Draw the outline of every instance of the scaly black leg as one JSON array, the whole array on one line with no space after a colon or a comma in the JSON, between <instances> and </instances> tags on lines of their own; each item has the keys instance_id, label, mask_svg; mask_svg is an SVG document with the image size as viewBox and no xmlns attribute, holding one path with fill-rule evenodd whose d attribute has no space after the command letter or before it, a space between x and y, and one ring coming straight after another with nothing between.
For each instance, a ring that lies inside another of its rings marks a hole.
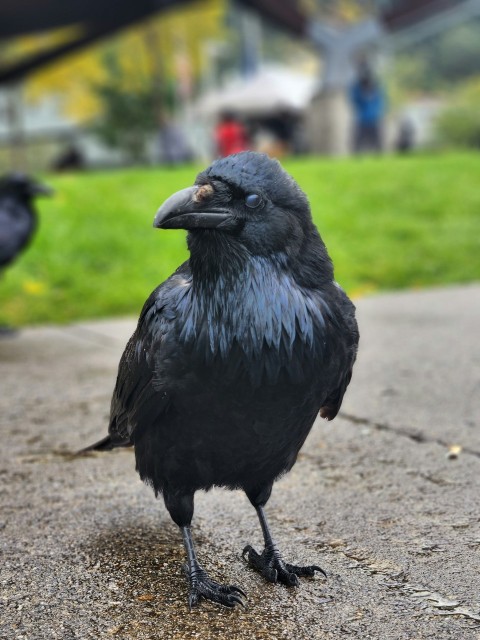
<instances>
[{"instance_id":1,"label":"scaly black leg","mask_svg":"<svg viewBox=\"0 0 480 640\"><path fill-rule=\"evenodd\" d=\"M261 554L254 550L251 545L247 545L242 552L243 558L247 555L247 559L250 565L264 576L269 581L273 583L279 581L289 586L298 586L299 582L298 577L313 577L316 571L321 572L326 578L326 573L318 565L304 566L298 566L285 563L271 535L266 517L262 506L255 506L262 530L265 543L265 548Z\"/></svg>"},{"instance_id":2,"label":"scaly black leg","mask_svg":"<svg viewBox=\"0 0 480 640\"><path fill-rule=\"evenodd\" d=\"M194 547L189 526L181 527L185 547L188 559L188 563L185 568L190 584L189 605L191 609L198 604L201 598L212 601L231 608L238 604L245 606L243 598L246 598L246 594L239 587L232 585L223 585L211 580L207 573L200 565L197 558Z\"/></svg>"}]
</instances>

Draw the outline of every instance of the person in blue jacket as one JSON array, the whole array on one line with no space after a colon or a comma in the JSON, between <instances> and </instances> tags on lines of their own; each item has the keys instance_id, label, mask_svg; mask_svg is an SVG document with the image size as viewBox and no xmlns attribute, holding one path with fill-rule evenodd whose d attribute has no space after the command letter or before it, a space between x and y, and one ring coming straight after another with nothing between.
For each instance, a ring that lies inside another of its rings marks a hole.
<instances>
[{"instance_id":1,"label":"person in blue jacket","mask_svg":"<svg viewBox=\"0 0 480 640\"><path fill-rule=\"evenodd\" d=\"M373 151L378 153L382 152L382 125L385 108L385 95L379 83L368 66L363 65L350 90L350 98L354 113L353 152L357 154L366 151Z\"/></svg>"}]
</instances>

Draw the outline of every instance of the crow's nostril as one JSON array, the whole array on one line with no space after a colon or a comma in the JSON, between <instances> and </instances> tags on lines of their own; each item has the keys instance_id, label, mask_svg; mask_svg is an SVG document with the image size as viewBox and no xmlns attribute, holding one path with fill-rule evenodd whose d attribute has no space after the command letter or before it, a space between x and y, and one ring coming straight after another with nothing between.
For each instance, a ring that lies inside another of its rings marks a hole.
<instances>
[{"instance_id":1,"label":"crow's nostril","mask_svg":"<svg viewBox=\"0 0 480 640\"><path fill-rule=\"evenodd\" d=\"M203 202L205 200L209 198L213 195L214 191L213 187L209 183L204 185L200 186L193 197L193 201L197 203Z\"/></svg>"}]
</instances>

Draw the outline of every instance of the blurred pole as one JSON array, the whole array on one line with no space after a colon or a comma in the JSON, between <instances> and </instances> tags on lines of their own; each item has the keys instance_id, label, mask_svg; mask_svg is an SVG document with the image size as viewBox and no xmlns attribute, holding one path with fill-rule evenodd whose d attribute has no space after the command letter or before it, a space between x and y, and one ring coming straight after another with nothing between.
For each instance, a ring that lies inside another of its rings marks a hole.
<instances>
[{"instance_id":1,"label":"blurred pole","mask_svg":"<svg viewBox=\"0 0 480 640\"><path fill-rule=\"evenodd\" d=\"M173 41L175 53L174 58L176 84L175 91L180 107L181 115L184 115L189 109L193 93L193 81L192 62L190 57L190 53L187 40L187 35L183 29L175 35Z\"/></svg>"},{"instance_id":2,"label":"blurred pole","mask_svg":"<svg viewBox=\"0 0 480 640\"><path fill-rule=\"evenodd\" d=\"M196 125L192 109L192 102L194 86L193 66L188 45L188 37L184 27L175 36L175 54L174 59L176 83L175 92L179 108L176 118L182 123L182 133L190 150L194 146L196 135Z\"/></svg>"},{"instance_id":3,"label":"blurred pole","mask_svg":"<svg viewBox=\"0 0 480 640\"><path fill-rule=\"evenodd\" d=\"M242 10L240 14L240 28L241 50L241 75L246 78L254 76L257 72L261 61L262 37L261 21L257 14L247 11Z\"/></svg>"},{"instance_id":4,"label":"blurred pole","mask_svg":"<svg viewBox=\"0 0 480 640\"><path fill-rule=\"evenodd\" d=\"M206 40L201 43L202 59L201 84L202 94L217 89L221 86L222 76L221 70L222 64L226 56L227 48L225 42L217 40Z\"/></svg>"},{"instance_id":5,"label":"blurred pole","mask_svg":"<svg viewBox=\"0 0 480 640\"><path fill-rule=\"evenodd\" d=\"M28 167L28 163L26 151L26 140L24 128L22 85L18 84L8 86L6 98L7 99L6 110L6 120L9 133L10 161L12 170L17 171L27 171Z\"/></svg>"},{"instance_id":6,"label":"blurred pole","mask_svg":"<svg viewBox=\"0 0 480 640\"><path fill-rule=\"evenodd\" d=\"M154 105L155 115L158 122L162 122L165 115L164 92L164 82L165 78L163 60L160 49L159 43L161 35L161 27L158 20L147 23L144 34L145 46L150 55L152 62L152 82L154 93Z\"/></svg>"}]
</instances>

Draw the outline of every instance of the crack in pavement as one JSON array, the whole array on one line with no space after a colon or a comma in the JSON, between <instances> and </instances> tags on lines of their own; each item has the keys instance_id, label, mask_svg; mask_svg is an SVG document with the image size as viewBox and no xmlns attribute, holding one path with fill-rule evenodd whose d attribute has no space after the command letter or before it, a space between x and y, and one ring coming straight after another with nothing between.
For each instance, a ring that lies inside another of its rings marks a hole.
<instances>
[{"instance_id":1,"label":"crack in pavement","mask_svg":"<svg viewBox=\"0 0 480 640\"><path fill-rule=\"evenodd\" d=\"M379 422L362 417L356 416L342 412L338 416L349 422L373 428L379 431L384 431L404 437L421 444L432 443L443 447L449 449L453 443L445 441L440 438L430 437L417 430L409 430L408 428L394 427L386 423ZM461 445L461 452L467 454L480 458L480 451Z\"/></svg>"},{"instance_id":2,"label":"crack in pavement","mask_svg":"<svg viewBox=\"0 0 480 640\"><path fill-rule=\"evenodd\" d=\"M399 590L406 596L425 606L427 614L432 614L440 616L455 615L472 620L476 623L480 623L480 611L475 611L472 607L465 605L455 598L446 597L438 592L432 590L427 586L412 583L407 580L407 575L405 571L388 560L379 560L369 551L350 547L340 544L341 540L335 540L324 544L334 552L339 553L356 564L351 568L358 568L367 572L370 576L379 575L384 575L387 579L379 584L390 590Z\"/></svg>"}]
</instances>

